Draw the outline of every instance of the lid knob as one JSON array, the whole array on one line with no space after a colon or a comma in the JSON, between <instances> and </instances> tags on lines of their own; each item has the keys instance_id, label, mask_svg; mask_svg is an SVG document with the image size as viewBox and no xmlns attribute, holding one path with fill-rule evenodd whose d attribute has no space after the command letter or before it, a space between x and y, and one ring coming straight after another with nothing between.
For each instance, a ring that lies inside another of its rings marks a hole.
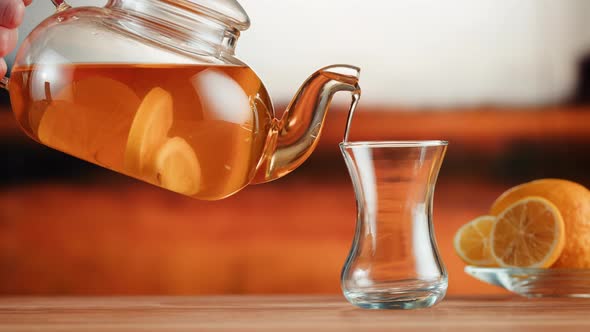
<instances>
[{"instance_id":1,"label":"lid knob","mask_svg":"<svg viewBox=\"0 0 590 332\"><path fill-rule=\"evenodd\" d=\"M180 5L186 4L187 7L200 12L212 18L222 22L241 31L248 29L250 25L250 20L247 14L241 5L235 0L171 0L176 2Z\"/></svg>"}]
</instances>

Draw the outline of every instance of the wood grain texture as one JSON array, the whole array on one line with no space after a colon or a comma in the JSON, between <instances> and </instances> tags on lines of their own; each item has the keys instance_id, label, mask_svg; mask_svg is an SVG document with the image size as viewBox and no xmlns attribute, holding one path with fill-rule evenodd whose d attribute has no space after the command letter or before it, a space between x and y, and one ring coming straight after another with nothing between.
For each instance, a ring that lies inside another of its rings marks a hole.
<instances>
[{"instance_id":1,"label":"wood grain texture","mask_svg":"<svg viewBox=\"0 0 590 332\"><path fill-rule=\"evenodd\" d=\"M560 329L571 331L590 331L590 304L590 300L556 299L530 300L519 298L449 298L433 308L408 311L365 310L354 307L340 297L302 296L287 296L257 297L253 296L225 297L105 297L83 298L0 298L0 331L43 331L48 332L91 331L95 332L168 331L326 331L490 331L494 330L511 331L554 331Z\"/></svg>"}]
</instances>

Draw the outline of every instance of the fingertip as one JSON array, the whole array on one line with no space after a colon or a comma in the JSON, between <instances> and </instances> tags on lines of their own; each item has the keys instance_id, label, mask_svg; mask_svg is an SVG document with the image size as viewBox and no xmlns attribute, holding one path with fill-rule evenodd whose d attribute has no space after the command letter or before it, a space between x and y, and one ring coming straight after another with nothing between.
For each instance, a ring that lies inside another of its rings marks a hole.
<instances>
[{"instance_id":1,"label":"fingertip","mask_svg":"<svg viewBox=\"0 0 590 332\"><path fill-rule=\"evenodd\" d=\"M18 29L7 29L0 26L0 56L2 57L6 55L11 52L16 46L18 39Z\"/></svg>"},{"instance_id":2,"label":"fingertip","mask_svg":"<svg viewBox=\"0 0 590 332\"><path fill-rule=\"evenodd\" d=\"M34 0L23 0L23 2L25 6L29 6L33 1Z\"/></svg>"},{"instance_id":3,"label":"fingertip","mask_svg":"<svg viewBox=\"0 0 590 332\"><path fill-rule=\"evenodd\" d=\"M4 58L0 58L0 78L5 76L7 72L7 64Z\"/></svg>"},{"instance_id":4,"label":"fingertip","mask_svg":"<svg viewBox=\"0 0 590 332\"><path fill-rule=\"evenodd\" d=\"M21 24L24 18L25 11L26 7L24 3L18 0L12 20L11 24L13 24L8 28L18 28Z\"/></svg>"},{"instance_id":5,"label":"fingertip","mask_svg":"<svg viewBox=\"0 0 590 332\"><path fill-rule=\"evenodd\" d=\"M20 0L2 0L3 3L0 4L0 26L2 26L11 29L18 27L22 22L24 16L25 8L25 4Z\"/></svg>"}]
</instances>

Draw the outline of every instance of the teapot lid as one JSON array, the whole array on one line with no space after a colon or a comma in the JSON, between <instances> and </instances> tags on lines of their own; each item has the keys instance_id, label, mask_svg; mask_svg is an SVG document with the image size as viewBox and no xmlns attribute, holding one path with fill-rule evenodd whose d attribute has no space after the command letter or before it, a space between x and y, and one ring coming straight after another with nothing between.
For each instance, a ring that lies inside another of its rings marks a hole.
<instances>
[{"instance_id":1,"label":"teapot lid","mask_svg":"<svg viewBox=\"0 0 590 332\"><path fill-rule=\"evenodd\" d=\"M212 17L242 31L248 29L250 25L250 20L247 14L241 5L235 0L185 0L192 4L192 7L207 15Z\"/></svg>"}]
</instances>

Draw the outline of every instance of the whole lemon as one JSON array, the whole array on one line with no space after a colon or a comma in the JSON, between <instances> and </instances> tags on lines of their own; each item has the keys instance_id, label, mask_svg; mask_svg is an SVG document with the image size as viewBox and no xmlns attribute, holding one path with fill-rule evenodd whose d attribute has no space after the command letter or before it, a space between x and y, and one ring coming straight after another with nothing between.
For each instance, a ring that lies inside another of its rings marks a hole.
<instances>
[{"instance_id":1,"label":"whole lemon","mask_svg":"<svg viewBox=\"0 0 590 332\"><path fill-rule=\"evenodd\" d=\"M560 210L565 226L565 246L558 260L550 267L557 268L590 268L590 191L580 184L562 179L541 179L525 183L511 188L499 196L493 204L490 210L491 215L497 216L506 208L521 199L530 196L539 196L550 201Z\"/></svg>"}]
</instances>

